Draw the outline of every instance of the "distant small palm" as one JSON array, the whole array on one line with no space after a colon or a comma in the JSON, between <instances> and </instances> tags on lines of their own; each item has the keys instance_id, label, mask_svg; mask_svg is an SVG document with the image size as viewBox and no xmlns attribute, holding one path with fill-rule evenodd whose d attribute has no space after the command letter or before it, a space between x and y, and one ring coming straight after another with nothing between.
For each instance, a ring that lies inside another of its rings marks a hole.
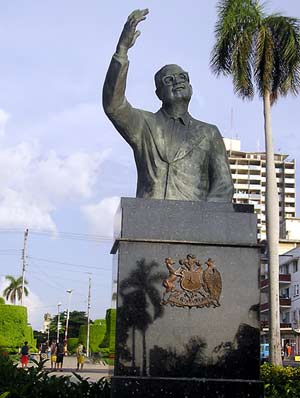
<instances>
[{"instance_id":1,"label":"distant small palm","mask_svg":"<svg viewBox=\"0 0 300 398\"><path fill-rule=\"evenodd\" d=\"M7 275L6 278L10 283L5 289L3 292L3 294L7 300L9 300L12 304L16 304L18 300L19 301L20 301L22 293L22 277L16 278L10 275ZM28 297L28 290L25 285L24 288L24 295ZM24 284L28 284L28 283L25 279Z\"/></svg>"}]
</instances>

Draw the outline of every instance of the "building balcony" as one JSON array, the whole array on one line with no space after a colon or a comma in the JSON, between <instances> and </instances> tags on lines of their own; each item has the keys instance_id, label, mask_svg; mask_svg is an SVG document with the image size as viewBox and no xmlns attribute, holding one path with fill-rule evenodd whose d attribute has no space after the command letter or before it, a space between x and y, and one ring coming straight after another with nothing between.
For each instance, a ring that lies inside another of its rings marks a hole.
<instances>
[{"instance_id":1,"label":"building balcony","mask_svg":"<svg viewBox=\"0 0 300 398\"><path fill-rule=\"evenodd\" d=\"M295 209L296 211L295 207L286 206L285 208L285 212L295 213Z\"/></svg>"},{"instance_id":2,"label":"building balcony","mask_svg":"<svg viewBox=\"0 0 300 398\"><path fill-rule=\"evenodd\" d=\"M287 285L291 283L291 275L289 274L279 274L279 284L282 285ZM261 289L267 289L269 285L269 279L265 279L261 281L260 285Z\"/></svg>"},{"instance_id":3,"label":"building balcony","mask_svg":"<svg viewBox=\"0 0 300 398\"><path fill-rule=\"evenodd\" d=\"M290 308L291 306L291 299L289 298L280 298L280 308ZM268 312L269 310L269 303L263 303L265 304L261 304L260 309L261 312Z\"/></svg>"},{"instance_id":4,"label":"building balcony","mask_svg":"<svg viewBox=\"0 0 300 398\"><path fill-rule=\"evenodd\" d=\"M249 194L247 193L234 193L234 199L247 199L249 198Z\"/></svg>"},{"instance_id":5,"label":"building balcony","mask_svg":"<svg viewBox=\"0 0 300 398\"><path fill-rule=\"evenodd\" d=\"M281 322L280 325L280 329L281 331L286 330L292 330L292 325L291 323ZM269 329L269 322L267 321L262 321L260 322L261 326L261 329L265 331L268 331Z\"/></svg>"},{"instance_id":6,"label":"building balcony","mask_svg":"<svg viewBox=\"0 0 300 398\"><path fill-rule=\"evenodd\" d=\"M295 193L295 188L285 188L285 193Z\"/></svg>"}]
</instances>

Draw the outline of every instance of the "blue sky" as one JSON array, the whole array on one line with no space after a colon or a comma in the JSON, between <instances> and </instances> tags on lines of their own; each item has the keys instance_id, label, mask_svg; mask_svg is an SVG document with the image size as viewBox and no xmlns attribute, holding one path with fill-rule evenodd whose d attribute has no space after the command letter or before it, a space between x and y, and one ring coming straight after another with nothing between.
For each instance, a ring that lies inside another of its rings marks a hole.
<instances>
[{"instance_id":1,"label":"blue sky","mask_svg":"<svg viewBox=\"0 0 300 398\"><path fill-rule=\"evenodd\" d=\"M71 309L85 310L88 285L88 272L92 272L92 319L104 317L106 308L110 308L112 257L109 253L112 243L112 219L120 196L131 197L135 195L136 173L131 150L114 129L104 114L101 103L101 91L107 68L123 25L129 13L136 8L150 8L148 19L139 26L142 34L129 54L130 62L127 97L134 106L152 111L158 110L159 103L154 93L154 73L164 64L177 63L189 72L194 93L190 108L193 117L218 125L224 137L240 137L243 150L264 150L262 103L258 98L251 102L244 102L234 96L230 79L214 77L209 68L210 52L213 44L217 1L201 2L194 0L184 2L176 0L128 1L65 0L23 1L10 0L1 4L0 25L0 186L0 291L4 286L3 276L7 274L21 275L21 253L24 229L29 227L27 271L30 293L27 303L30 309L30 321L36 329L42 327L42 316L44 312L56 313L58 301L66 309L67 301L66 289L74 289ZM275 149L287 154L298 162L300 157L299 122L300 98L287 97L274 106L272 119ZM300 18L300 2L293 0L268 0L267 12L277 11Z\"/></svg>"}]
</instances>

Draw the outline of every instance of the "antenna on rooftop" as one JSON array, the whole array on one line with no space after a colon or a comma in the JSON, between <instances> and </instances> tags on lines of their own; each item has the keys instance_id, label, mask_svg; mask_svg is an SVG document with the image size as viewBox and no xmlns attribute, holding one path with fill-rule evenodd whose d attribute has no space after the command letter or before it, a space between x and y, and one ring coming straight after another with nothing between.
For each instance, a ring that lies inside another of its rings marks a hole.
<instances>
[{"instance_id":1,"label":"antenna on rooftop","mask_svg":"<svg viewBox=\"0 0 300 398\"><path fill-rule=\"evenodd\" d=\"M238 134L236 132L234 136L234 132L235 129L234 124L234 110L232 105L231 110L230 123L231 139L235 139L238 140L239 138Z\"/></svg>"}]
</instances>

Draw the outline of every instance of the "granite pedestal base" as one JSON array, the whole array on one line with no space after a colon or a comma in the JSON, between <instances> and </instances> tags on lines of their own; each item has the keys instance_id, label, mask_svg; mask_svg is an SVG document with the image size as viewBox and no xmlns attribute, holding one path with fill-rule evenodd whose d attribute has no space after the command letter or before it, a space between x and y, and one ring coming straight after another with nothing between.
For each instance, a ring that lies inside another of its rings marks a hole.
<instances>
[{"instance_id":1,"label":"granite pedestal base","mask_svg":"<svg viewBox=\"0 0 300 398\"><path fill-rule=\"evenodd\" d=\"M137 377L124 377L116 376L112 378L112 396L126 398L189 398L251 398L255 397L260 398L264 398L263 383L256 381L213 379L179 378L159 378Z\"/></svg>"},{"instance_id":2,"label":"granite pedestal base","mask_svg":"<svg viewBox=\"0 0 300 398\"><path fill-rule=\"evenodd\" d=\"M196 202L133 199L122 198L119 217L119 233L112 251L117 254L117 291L116 352L112 394L112 398L137 397L160 397L242 398L246 397L259 398L263 396L261 383L257 381L259 377L259 345L260 333L258 316L259 308L259 274L260 252L256 239L256 219L252 206Z\"/></svg>"}]
</instances>

